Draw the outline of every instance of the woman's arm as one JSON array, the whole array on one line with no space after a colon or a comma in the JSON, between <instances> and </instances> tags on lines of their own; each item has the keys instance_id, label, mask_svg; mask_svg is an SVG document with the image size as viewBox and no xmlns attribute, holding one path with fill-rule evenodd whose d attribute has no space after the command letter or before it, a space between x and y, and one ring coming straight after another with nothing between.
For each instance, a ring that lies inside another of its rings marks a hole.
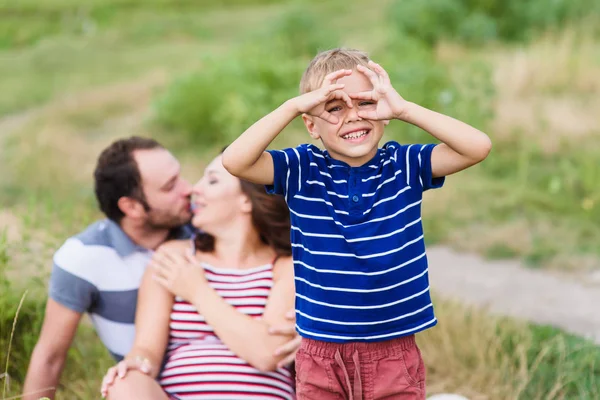
<instances>
[{"instance_id":1,"label":"woman's arm","mask_svg":"<svg viewBox=\"0 0 600 400\"><path fill-rule=\"evenodd\" d=\"M146 359L150 367L148 374L152 377L157 377L163 358L168 343L170 314L174 300L174 296L162 286L152 278L153 272L149 267L145 272L139 289L135 323L136 332L133 346L125 359L140 361Z\"/></svg>"},{"instance_id":2,"label":"woman's arm","mask_svg":"<svg viewBox=\"0 0 600 400\"><path fill-rule=\"evenodd\" d=\"M152 268L155 274L154 278L170 292L185 299L194 306L222 341L237 355L258 369L264 371L276 370L278 363L286 354L275 355L275 350L295 336L287 335L273 335L269 333L269 327L284 324L286 320L285 314L293 306L295 297L292 261L290 257L281 258L274 267L274 277L266 308L261 319L254 318L239 312L218 294L210 285L205 276L203 268L193 255L185 253L187 249L181 248L170 251L159 251L153 259Z\"/></svg>"},{"instance_id":3,"label":"woman's arm","mask_svg":"<svg viewBox=\"0 0 600 400\"><path fill-rule=\"evenodd\" d=\"M282 324L286 322L285 314L294 304L295 295L294 288L293 265L290 257L280 258L274 267L274 281L262 319L256 319L239 312L225 301L219 294L206 283L197 293L192 302L222 341L236 354L261 371L271 371L276 369L278 362L284 357L274 355L276 349L294 336L274 336L269 333L269 326Z\"/></svg>"}]
</instances>

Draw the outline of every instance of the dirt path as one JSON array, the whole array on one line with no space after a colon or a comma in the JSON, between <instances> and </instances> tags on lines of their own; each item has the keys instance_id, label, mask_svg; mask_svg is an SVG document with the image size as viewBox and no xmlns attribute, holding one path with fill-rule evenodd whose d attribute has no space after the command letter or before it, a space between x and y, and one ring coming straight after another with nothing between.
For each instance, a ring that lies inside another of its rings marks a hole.
<instances>
[{"instance_id":1,"label":"dirt path","mask_svg":"<svg viewBox=\"0 0 600 400\"><path fill-rule=\"evenodd\" d=\"M431 287L440 297L459 300L464 303L487 308L490 312L542 324L548 324L572 333L589 338L600 344L600 282L589 279L585 281L576 277L564 274L555 274L548 271L528 269L516 261L490 261L477 256L457 253L444 247L432 247L428 251Z\"/></svg>"}]
</instances>

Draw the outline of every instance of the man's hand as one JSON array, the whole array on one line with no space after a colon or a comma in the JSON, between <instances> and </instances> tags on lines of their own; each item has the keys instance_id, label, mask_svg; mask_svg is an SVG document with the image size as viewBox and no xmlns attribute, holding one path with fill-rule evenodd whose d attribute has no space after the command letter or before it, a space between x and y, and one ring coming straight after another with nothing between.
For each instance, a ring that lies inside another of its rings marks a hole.
<instances>
[{"instance_id":1,"label":"man's hand","mask_svg":"<svg viewBox=\"0 0 600 400\"><path fill-rule=\"evenodd\" d=\"M291 310L286 313L286 317L290 322L289 324L275 327L269 327L269 334L288 336L293 338L275 350L275 356L286 355L278 364L278 368L281 368L290 364L294 361L301 342L301 336L299 336L295 329L295 310Z\"/></svg>"},{"instance_id":2,"label":"man's hand","mask_svg":"<svg viewBox=\"0 0 600 400\"><path fill-rule=\"evenodd\" d=\"M354 107L348 94L341 90L344 88L344 84L336 84L337 80L341 78L352 74L352 70L343 69L331 73L326 76L320 88L297 97L293 101L295 107L299 113L305 113L322 119L333 124L337 124L339 120L325 109L325 104L330 101L336 99L344 101L350 108Z\"/></svg>"},{"instance_id":3,"label":"man's hand","mask_svg":"<svg viewBox=\"0 0 600 400\"><path fill-rule=\"evenodd\" d=\"M376 101L377 105L374 110L364 110L358 111L358 116L363 119L378 120L403 119L406 110L409 103L400 96L391 84L390 79L386 71L379 65L369 60L369 68L362 65L357 65L357 70L363 74L370 80L373 85L374 90L350 94L351 99Z\"/></svg>"}]
</instances>

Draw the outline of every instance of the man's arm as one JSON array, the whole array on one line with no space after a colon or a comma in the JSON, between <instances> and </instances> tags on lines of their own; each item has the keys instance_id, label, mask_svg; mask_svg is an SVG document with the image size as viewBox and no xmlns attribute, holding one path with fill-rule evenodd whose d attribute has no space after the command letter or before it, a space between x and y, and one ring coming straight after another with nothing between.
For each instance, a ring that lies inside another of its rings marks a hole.
<instances>
[{"instance_id":1,"label":"man's arm","mask_svg":"<svg viewBox=\"0 0 600 400\"><path fill-rule=\"evenodd\" d=\"M170 315L174 301L174 296L152 278L153 273L150 268L147 268L142 279L139 291L135 321L135 327L136 331L133 345L130 351L125 358L127 360L134 360L140 357L147 360L149 364L149 369L147 373L154 378L158 375L165 351L167 347L169 336L169 327Z\"/></svg>"},{"instance_id":2,"label":"man's arm","mask_svg":"<svg viewBox=\"0 0 600 400\"><path fill-rule=\"evenodd\" d=\"M45 396L53 400L59 382L69 348L76 332L82 314L74 311L49 298L46 307L45 315L39 339L33 351L26 376L23 393L23 400L35 400Z\"/></svg>"}]
</instances>

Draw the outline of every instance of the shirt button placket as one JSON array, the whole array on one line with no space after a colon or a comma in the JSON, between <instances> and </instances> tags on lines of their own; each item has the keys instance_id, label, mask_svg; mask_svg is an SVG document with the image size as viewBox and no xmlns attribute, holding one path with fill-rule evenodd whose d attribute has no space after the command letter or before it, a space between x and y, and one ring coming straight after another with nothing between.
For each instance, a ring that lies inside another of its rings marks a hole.
<instances>
[{"instance_id":1,"label":"shirt button placket","mask_svg":"<svg viewBox=\"0 0 600 400\"><path fill-rule=\"evenodd\" d=\"M360 207L359 205L360 199L360 193L358 193L359 189L357 182L357 177L355 172L351 169L349 180L349 198L351 202L349 208L355 212L359 211Z\"/></svg>"}]
</instances>

